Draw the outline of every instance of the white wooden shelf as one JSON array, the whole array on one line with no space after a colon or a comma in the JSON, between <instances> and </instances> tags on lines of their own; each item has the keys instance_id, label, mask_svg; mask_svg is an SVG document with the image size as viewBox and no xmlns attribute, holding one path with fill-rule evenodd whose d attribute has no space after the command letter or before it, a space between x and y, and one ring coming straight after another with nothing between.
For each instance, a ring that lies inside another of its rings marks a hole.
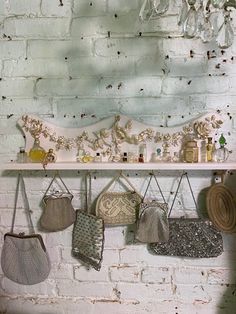
<instances>
[{"instance_id":1,"label":"white wooden shelf","mask_svg":"<svg viewBox=\"0 0 236 314\"><path fill-rule=\"evenodd\" d=\"M203 163L148 163L92 163L65 162L57 162L46 165L46 170L236 170L236 162L215 163L213 162ZM44 169L41 163L16 163L12 162L0 165L2 170L44 170Z\"/></svg>"}]
</instances>

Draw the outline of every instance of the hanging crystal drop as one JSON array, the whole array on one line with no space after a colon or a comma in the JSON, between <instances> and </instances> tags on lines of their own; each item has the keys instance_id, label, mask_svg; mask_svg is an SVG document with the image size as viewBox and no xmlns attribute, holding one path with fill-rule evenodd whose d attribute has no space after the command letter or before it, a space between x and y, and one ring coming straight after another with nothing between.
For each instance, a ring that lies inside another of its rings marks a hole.
<instances>
[{"instance_id":1,"label":"hanging crystal drop","mask_svg":"<svg viewBox=\"0 0 236 314\"><path fill-rule=\"evenodd\" d=\"M227 0L211 0L211 3L213 7L218 8L222 8L224 5L226 1Z\"/></svg>"},{"instance_id":2,"label":"hanging crystal drop","mask_svg":"<svg viewBox=\"0 0 236 314\"><path fill-rule=\"evenodd\" d=\"M195 36L197 28L197 13L195 8L193 2L196 3L192 0L187 2L190 4L191 3L189 11L188 11L184 25L184 36L188 38L192 38Z\"/></svg>"},{"instance_id":3,"label":"hanging crystal drop","mask_svg":"<svg viewBox=\"0 0 236 314\"><path fill-rule=\"evenodd\" d=\"M214 35L214 30L208 16L205 18L205 22L202 29L200 36L203 42L205 43L209 42L213 39Z\"/></svg>"},{"instance_id":4,"label":"hanging crystal drop","mask_svg":"<svg viewBox=\"0 0 236 314\"><path fill-rule=\"evenodd\" d=\"M169 0L151 0L151 14L150 19L154 19L159 17L159 16L163 14L168 10L169 6Z\"/></svg>"},{"instance_id":5,"label":"hanging crystal drop","mask_svg":"<svg viewBox=\"0 0 236 314\"><path fill-rule=\"evenodd\" d=\"M142 0L144 1L141 8L139 13L139 17L142 22L145 22L149 20L151 15L151 0Z\"/></svg>"},{"instance_id":6,"label":"hanging crystal drop","mask_svg":"<svg viewBox=\"0 0 236 314\"><path fill-rule=\"evenodd\" d=\"M179 26L183 26L184 22L185 22L188 10L188 5L186 0L182 0L182 5L179 13L178 20L178 24Z\"/></svg>"},{"instance_id":7,"label":"hanging crystal drop","mask_svg":"<svg viewBox=\"0 0 236 314\"><path fill-rule=\"evenodd\" d=\"M217 43L219 47L225 49L229 47L233 44L234 36L234 32L231 24L230 17L230 13L227 11L226 10L224 21L219 30L216 39Z\"/></svg>"},{"instance_id":8,"label":"hanging crystal drop","mask_svg":"<svg viewBox=\"0 0 236 314\"><path fill-rule=\"evenodd\" d=\"M199 8L197 10L197 24L196 29L197 27L196 31L197 35L200 35L204 26L205 22L205 17L203 4L203 0L201 0Z\"/></svg>"}]
</instances>

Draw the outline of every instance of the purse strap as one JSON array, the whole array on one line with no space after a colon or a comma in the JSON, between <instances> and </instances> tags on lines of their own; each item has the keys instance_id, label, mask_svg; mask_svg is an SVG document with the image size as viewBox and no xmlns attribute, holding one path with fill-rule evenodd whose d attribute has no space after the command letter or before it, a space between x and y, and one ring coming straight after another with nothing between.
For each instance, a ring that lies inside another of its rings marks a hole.
<instances>
[{"instance_id":1,"label":"purse strap","mask_svg":"<svg viewBox=\"0 0 236 314\"><path fill-rule=\"evenodd\" d=\"M31 213L27 195L24 181L23 177L21 173L18 174L17 183L15 196L14 205L14 209L11 228L11 233L14 233L14 228L16 215L17 205L18 198L20 189L20 182L22 186L22 190L23 198L25 206L25 210L29 225L30 234L35 234L35 232L31 216Z\"/></svg>"},{"instance_id":2,"label":"purse strap","mask_svg":"<svg viewBox=\"0 0 236 314\"><path fill-rule=\"evenodd\" d=\"M126 176L122 173L122 170L119 174L114 177L113 178L107 185L103 190L101 193L103 193L107 192L114 182L120 179L121 178L123 178L127 184L131 187L134 192L137 193L143 200L143 198Z\"/></svg>"},{"instance_id":3,"label":"purse strap","mask_svg":"<svg viewBox=\"0 0 236 314\"><path fill-rule=\"evenodd\" d=\"M168 218L170 218L171 213L173 209L174 204L179 190L183 177L185 176L187 180L190 190L192 196L197 212L200 217L202 215L199 215L199 212L196 200L194 196L194 195L190 182L187 172L183 172L181 176L178 184L177 189L175 193L173 201L168 215Z\"/></svg>"},{"instance_id":4,"label":"purse strap","mask_svg":"<svg viewBox=\"0 0 236 314\"><path fill-rule=\"evenodd\" d=\"M59 178L66 190L68 194L71 194L69 190L64 182L61 177L59 173L60 172L56 172L54 175L54 176L49 185L43 196L44 197L46 196L52 185L56 178Z\"/></svg>"},{"instance_id":5,"label":"purse strap","mask_svg":"<svg viewBox=\"0 0 236 314\"><path fill-rule=\"evenodd\" d=\"M91 214L91 209L92 187L91 183L92 181L90 172L87 172L85 176L85 209L88 214Z\"/></svg>"},{"instance_id":6,"label":"purse strap","mask_svg":"<svg viewBox=\"0 0 236 314\"><path fill-rule=\"evenodd\" d=\"M143 202L145 198L150 185L153 178L154 178L160 193L162 198L165 204L166 202L166 201L160 186L156 177L154 173L155 172L151 173L150 174L150 178L147 186L143 197Z\"/></svg>"}]
</instances>

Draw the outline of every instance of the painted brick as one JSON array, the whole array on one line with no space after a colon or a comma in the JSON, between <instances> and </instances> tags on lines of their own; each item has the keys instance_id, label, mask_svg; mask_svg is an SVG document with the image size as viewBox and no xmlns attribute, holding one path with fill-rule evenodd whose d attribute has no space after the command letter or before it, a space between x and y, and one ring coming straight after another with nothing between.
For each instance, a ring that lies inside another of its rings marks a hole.
<instances>
[{"instance_id":1,"label":"painted brick","mask_svg":"<svg viewBox=\"0 0 236 314\"><path fill-rule=\"evenodd\" d=\"M8 77L64 77L68 75L68 66L65 60L55 60L48 59L36 60L32 60L26 59L28 60L16 61L5 61L4 64L3 76Z\"/></svg>"},{"instance_id":2,"label":"painted brick","mask_svg":"<svg viewBox=\"0 0 236 314\"><path fill-rule=\"evenodd\" d=\"M198 284L205 284L207 281L207 271L206 271L202 268L186 267L176 268L174 271L174 273L173 280L176 285L181 284L189 284L193 283Z\"/></svg>"},{"instance_id":3,"label":"painted brick","mask_svg":"<svg viewBox=\"0 0 236 314\"><path fill-rule=\"evenodd\" d=\"M22 293L26 295L34 295L51 296L55 296L56 294L55 284L54 281L47 279L46 281L39 283L36 285L21 285L14 282L4 277L1 282L1 288L4 292L4 294L14 294L18 295Z\"/></svg>"},{"instance_id":4,"label":"painted brick","mask_svg":"<svg viewBox=\"0 0 236 314\"><path fill-rule=\"evenodd\" d=\"M36 93L41 96L61 96L65 95L70 96L85 95L83 96L90 95L94 95L94 96L98 94L98 79L71 79L71 81L68 77L68 79L43 79L38 81L36 85Z\"/></svg>"},{"instance_id":5,"label":"painted brick","mask_svg":"<svg viewBox=\"0 0 236 314\"><path fill-rule=\"evenodd\" d=\"M42 0L41 5L42 16L47 16L66 17L70 17L71 13L71 7L72 1L70 0L63 0L63 5L60 5L60 2L57 0L52 0L49 2L45 0Z\"/></svg>"},{"instance_id":6,"label":"painted brick","mask_svg":"<svg viewBox=\"0 0 236 314\"><path fill-rule=\"evenodd\" d=\"M1 96L10 97L15 96L27 97L32 97L33 95L34 84L35 84L34 80L30 79L16 79L8 78L6 79L2 79L0 82L0 83Z\"/></svg>"},{"instance_id":7,"label":"painted brick","mask_svg":"<svg viewBox=\"0 0 236 314\"><path fill-rule=\"evenodd\" d=\"M236 275L236 271L231 269L218 268L220 269L215 268L217 269L211 269L207 272L208 274L208 283L210 284L214 284L218 285L223 284L235 284Z\"/></svg>"},{"instance_id":8,"label":"painted brick","mask_svg":"<svg viewBox=\"0 0 236 314\"><path fill-rule=\"evenodd\" d=\"M126 0L121 0L118 2L109 0L108 3L108 12L111 13L117 13L119 14L120 12L124 14L129 12L132 10L134 10L139 9L140 3L140 1L138 0L131 1L133 2L128 4Z\"/></svg>"},{"instance_id":9,"label":"painted brick","mask_svg":"<svg viewBox=\"0 0 236 314\"><path fill-rule=\"evenodd\" d=\"M6 6L7 8L7 10L6 10L9 15L13 14L16 15L39 15L40 13L40 0L33 0L35 1L27 0L21 0L20 2L16 0L9 0Z\"/></svg>"},{"instance_id":10,"label":"painted brick","mask_svg":"<svg viewBox=\"0 0 236 314\"><path fill-rule=\"evenodd\" d=\"M109 30L110 33L111 31L111 35L116 34L128 33L129 34L135 34L137 29L136 28L137 12L132 12L125 15L118 16L118 18L114 16L107 16L109 15L104 16L88 17L75 18L72 20L71 33L72 37L90 36L99 35L107 35Z\"/></svg>"},{"instance_id":11,"label":"painted brick","mask_svg":"<svg viewBox=\"0 0 236 314\"><path fill-rule=\"evenodd\" d=\"M149 97L155 96L159 96L161 92L161 88L162 80L158 77L154 78L150 77L132 77L128 79L120 77L119 79L114 80L114 78L109 79L105 78L100 81L100 94L110 96L146 96L144 97L151 96Z\"/></svg>"},{"instance_id":12,"label":"painted brick","mask_svg":"<svg viewBox=\"0 0 236 314\"><path fill-rule=\"evenodd\" d=\"M142 37L137 38L109 38L103 39L105 38L100 38L95 41L95 51L96 55L101 56L107 57L116 56L138 56L142 57L147 56L153 56L153 58L158 58L162 46L162 42L152 38Z\"/></svg>"},{"instance_id":13,"label":"painted brick","mask_svg":"<svg viewBox=\"0 0 236 314\"><path fill-rule=\"evenodd\" d=\"M110 267L110 275L111 281L120 282L133 282L133 283L141 281L140 280L140 269L137 267L122 265L118 265L120 266L116 266Z\"/></svg>"},{"instance_id":14,"label":"painted brick","mask_svg":"<svg viewBox=\"0 0 236 314\"><path fill-rule=\"evenodd\" d=\"M65 296L84 297L109 298L112 296L113 290L113 284L109 283L93 283L85 282L87 283L82 282L66 280L60 280L57 285L58 289L58 292L59 296Z\"/></svg>"},{"instance_id":15,"label":"painted brick","mask_svg":"<svg viewBox=\"0 0 236 314\"><path fill-rule=\"evenodd\" d=\"M97 271L91 267L90 268L86 268L85 266L78 266L74 267L74 279L79 281L82 282L108 282L109 280L109 276L108 267L104 266L103 265L99 271Z\"/></svg>"},{"instance_id":16,"label":"painted brick","mask_svg":"<svg viewBox=\"0 0 236 314\"><path fill-rule=\"evenodd\" d=\"M39 38L62 37L66 37L68 34L68 30L69 24L68 19L62 18L27 18L29 19L21 18L10 18L4 21L4 33L13 37L23 37L32 38L30 37ZM53 23L53 28L52 26Z\"/></svg>"},{"instance_id":17,"label":"painted brick","mask_svg":"<svg viewBox=\"0 0 236 314\"><path fill-rule=\"evenodd\" d=\"M6 115L13 114L17 116L17 117L21 117L23 113L33 114L37 114L38 110L39 107L40 109L41 115L49 115L53 113L52 108L50 103L50 99L46 98L22 98L24 99L18 98L12 98L11 96L11 99L8 98L4 100L3 99L1 104L0 102L1 110L1 115Z\"/></svg>"},{"instance_id":18,"label":"painted brick","mask_svg":"<svg viewBox=\"0 0 236 314\"><path fill-rule=\"evenodd\" d=\"M10 41L2 40L1 42L0 40L1 48L0 53L0 57L2 60L7 59L16 59L20 58L25 57L26 51L26 46L24 42L20 41Z\"/></svg>"},{"instance_id":19,"label":"painted brick","mask_svg":"<svg viewBox=\"0 0 236 314\"><path fill-rule=\"evenodd\" d=\"M82 38L84 39L79 39L71 41L72 40L28 40L28 56L32 58L42 58L40 59L47 58L54 58L63 60L72 58L76 57L77 58L84 56L88 57L88 56L92 55L92 40L88 38Z\"/></svg>"},{"instance_id":20,"label":"painted brick","mask_svg":"<svg viewBox=\"0 0 236 314\"><path fill-rule=\"evenodd\" d=\"M106 12L106 6L107 8L106 0L94 0L92 1L83 0L79 1L75 1L74 3L73 10L73 16L80 17L95 16L104 15Z\"/></svg>"},{"instance_id":21,"label":"painted brick","mask_svg":"<svg viewBox=\"0 0 236 314\"><path fill-rule=\"evenodd\" d=\"M158 298L159 301L167 301L172 299L173 297L170 285L162 284L154 284L148 285L150 284L122 283L118 283L117 288L120 294L120 298L123 300L135 300L139 302L142 302L147 301L151 302L151 300Z\"/></svg>"},{"instance_id":22,"label":"painted brick","mask_svg":"<svg viewBox=\"0 0 236 314\"><path fill-rule=\"evenodd\" d=\"M64 264L60 263L61 264L53 264L52 263L50 273L49 275L49 279L67 279L72 280L73 278L73 269L72 265L68 264ZM51 249L47 250L50 251L50 250Z\"/></svg>"},{"instance_id":23,"label":"painted brick","mask_svg":"<svg viewBox=\"0 0 236 314\"><path fill-rule=\"evenodd\" d=\"M112 77L124 75L135 75L135 60L132 58L126 58L128 59L113 57L115 58L109 58L89 57L91 58L84 57L79 58L74 58L71 60L69 59L66 64L68 69L68 74L74 78L84 76L82 77L94 76L98 76L103 77L110 76Z\"/></svg>"},{"instance_id":24,"label":"painted brick","mask_svg":"<svg viewBox=\"0 0 236 314\"><path fill-rule=\"evenodd\" d=\"M142 270L141 277L141 281L145 283L162 284L167 284L171 283L172 278L172 274L173 270L171 268L167 267L146 267Z\"/></svg>"},{"instance_id":25,"label":"painted brick","mask_svg":"<svg viewBox=\"0 0 236 314\"><path fill-rule=\"evenodd\" d=\"M186 58L188 57L182 58L175 57L171 57L165 60L166 68L166 72L171 76L183 76L192 77L196 76L201 75L201 76L207 73L208 73L207 61L206 57L202 57Z\"/></svg>"}]
</instances>

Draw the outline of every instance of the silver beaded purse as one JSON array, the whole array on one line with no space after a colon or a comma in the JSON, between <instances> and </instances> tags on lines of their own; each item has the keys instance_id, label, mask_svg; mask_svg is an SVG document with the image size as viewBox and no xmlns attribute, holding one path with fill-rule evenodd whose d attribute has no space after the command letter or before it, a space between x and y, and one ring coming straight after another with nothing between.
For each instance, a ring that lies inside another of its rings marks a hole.
<instances>
[{"instance_id":1,"label":"silver beaded purse","mask_svg":"<svg viewBox=\"0 0 236 314\"><path fill-rule=\"evenodd\" d=\"M149 244L149 250L152 254L159 255L183 257L198 258L207 258L216 257L223 253L223 241L222 236L219 230L218 231L210 220L200 216L192 189L190 183L187 173L183 173L180 179L172 204L169 214L169 241L164 243L153 243ZM170 218L170 217L183 176L186 176L190 189L197 211L199 215L199 218Z\"/></svg>"},{"instance_id":2,"label":"silver beaded purse","mask_svg":"<svg viewBox=\"0 0 236 314\"><path fill-rule=\"evenodd\" d=\"M98 271L100 270L101 266L103 252L104 240L104 222L102 218L97 217L90 212L91 210L90 202L91 194L91 176L88 174L85 179L86 191L86 199L85 210L76 210L76 219L74 225L72 237L72 255L88 265L91 266ZM87 184L88 176L89 176L89 192Z\"/></svg>"}]
</instances>

